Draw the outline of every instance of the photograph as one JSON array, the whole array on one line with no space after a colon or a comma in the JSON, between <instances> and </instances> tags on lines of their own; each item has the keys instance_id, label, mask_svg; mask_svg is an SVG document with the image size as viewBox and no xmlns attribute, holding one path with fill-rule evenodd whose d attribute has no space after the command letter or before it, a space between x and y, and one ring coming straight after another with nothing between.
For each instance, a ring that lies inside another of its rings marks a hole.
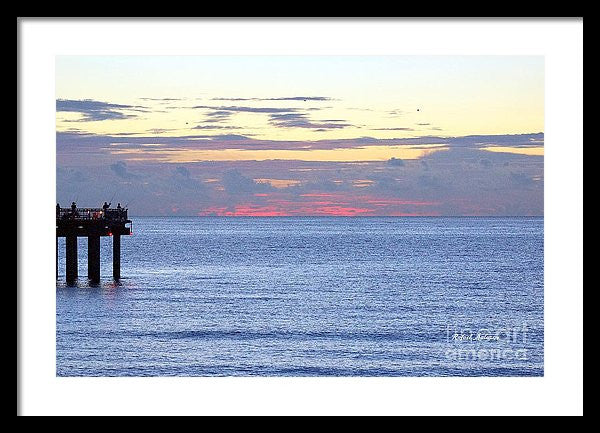
<instances>
[{"instance_id":1,"label":"photograph","mask_svg":"<svg viewBox=\"0 0 600 433\"><path fill-rule=\"evenodd\" d=\"M61 56L56 58L56 225L57 229L56 374L65 376L544 376L544 59L540 56Z\"/></svg>"}]
</instances>

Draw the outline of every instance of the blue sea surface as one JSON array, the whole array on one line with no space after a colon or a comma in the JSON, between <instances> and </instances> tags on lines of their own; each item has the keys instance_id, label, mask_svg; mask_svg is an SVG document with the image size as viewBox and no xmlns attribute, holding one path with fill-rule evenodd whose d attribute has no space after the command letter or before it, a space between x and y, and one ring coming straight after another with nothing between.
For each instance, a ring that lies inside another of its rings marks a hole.
<instances>
[{"instance_id":1,"label":"blue sea surface","mask_svg":"<svg viewBox=\"0 0 600 433\"><path fill-rule=\"evenodd\" d=\"M543 218L423 217L307 217L291 218L133 217L133 235L122 237L122 280L113 282L111 238L101 238L101 283L95 287L87 282L86 238L79 239L79 279L74 287L64 284L64 239L59 240L59 272L56 296L57 376L542 376L544 332L543 313Z\"/></svg>"}]
</instances>

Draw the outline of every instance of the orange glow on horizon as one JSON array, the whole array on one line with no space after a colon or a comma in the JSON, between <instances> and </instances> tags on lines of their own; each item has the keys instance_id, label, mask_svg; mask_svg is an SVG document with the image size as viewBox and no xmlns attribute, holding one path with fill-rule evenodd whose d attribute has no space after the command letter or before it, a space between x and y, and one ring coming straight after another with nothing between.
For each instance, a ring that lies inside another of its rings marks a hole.
<instances>
[{"instance_id":1,"label":"orange glow on horizon","mask_svg":"<svg viewBox=\"0 0 600 433\"><path fill-rule=\"evenodd\" d=\"M296 200L287 194L279 192L259 193L253 195L261 202L255 203L249 202L228 206L214 206L203 209L198 215L203 216L362 216L376 215L389 216L435 216L440 214L434 207L441 203L430 201L424 201L396 198L382 198L366 195L357 195L342 193L308 193L299 195L300 200Z\"/></svg>"}]
</instances>

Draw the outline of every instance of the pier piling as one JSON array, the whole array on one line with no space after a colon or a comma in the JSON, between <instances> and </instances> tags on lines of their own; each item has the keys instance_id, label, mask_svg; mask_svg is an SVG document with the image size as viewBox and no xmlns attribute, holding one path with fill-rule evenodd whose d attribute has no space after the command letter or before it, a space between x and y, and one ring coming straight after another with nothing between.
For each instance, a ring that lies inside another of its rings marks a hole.
<instances>
[{"instance_id":1,"label":"pier piling","mask_svg":"<svg viewBox=\"0 0 600 433\"><path fill-rule=\"evenodd\" d=\"M118 233L113 235L113 277L115 280L119 280L121 276L120 275L120 269L121 247L121 237Z\"/></svg>"},{"instance_id":2,"label":"pier piling","mask_svg":"<svg viewBox=\"0 0 600 433\"><path fill-rule=\"evenodd\" d=\"M70 284L76 281L78 277L78 258L77 243L78 237L87 237L88 246L88 278L93 283L98 283L100 279L100 236L111 236L113 241L113 277L116 281L121 278L121 235L131 235L131 227L127 225L131 223L127 216L128 210L120 207L112 210L107 204L102 208L77 208L74 202L70 208L61 208L58 204L56 210L56 216L57 256L56 271L58 279L58 237L66 237L66 281Z\"/></svg>"},{"instance_id":3,"label":"pier piling","mask_svg":"<svg viewBox=\"0 0 600 433\"><path fill-rule=\"evenodd\" d=\"M92 282L97 283L100 281L100 235L92 235L88 237L88 277Z\"/></svg>"},{"instance_id":4,"label":"pier piling","mask_svg":"<svg viewBox=\"0 0 600 433\"><path fill-rule=\"evenodd\" d=\"M66 280L70 283L75 281L78 277L78 249L77 236L72 234L66 235Z\"/></svg>"}]
</instances>

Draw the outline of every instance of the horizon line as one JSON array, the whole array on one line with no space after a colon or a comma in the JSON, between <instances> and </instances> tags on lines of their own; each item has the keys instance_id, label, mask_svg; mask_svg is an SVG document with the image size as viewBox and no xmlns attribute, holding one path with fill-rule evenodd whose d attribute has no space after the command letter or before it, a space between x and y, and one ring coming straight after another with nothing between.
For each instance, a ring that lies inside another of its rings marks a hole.
<instances>
[{"instance_id":1,"label":"horizon line","mask_svg":"<svg viewBox=\"0 0 600 433\"><path fill-rule=\"evenodd\" d=\"M180 218L190 218L194 217L199 218L332 218L330 217L339 218L541 218L545 215L130 215L130 217L136 217L169 218L173 217Z\"/></svg>"}]
</instances>

